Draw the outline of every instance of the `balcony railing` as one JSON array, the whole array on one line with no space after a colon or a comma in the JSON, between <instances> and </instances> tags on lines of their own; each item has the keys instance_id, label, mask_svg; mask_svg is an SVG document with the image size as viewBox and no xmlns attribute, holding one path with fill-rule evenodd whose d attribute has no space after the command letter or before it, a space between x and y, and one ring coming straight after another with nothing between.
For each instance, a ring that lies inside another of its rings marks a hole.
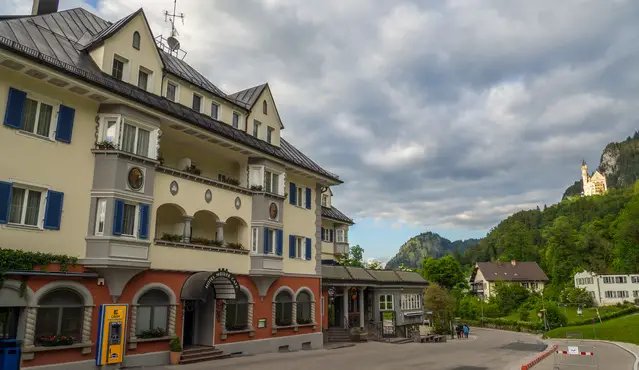
<instances>
[{"instance_id":1,"label":"balcony railing","mask_svg":"<svg viewBox=\"0 0 639 370\"><path fill-rule=\"evenodd\" d=\"M180 248L195 249L199 250L220 252L224 253L239 254L248 255L249 251L245 249L241 248L225 246L208 245L199 243L192 243L178 242L159 239L155 239L154 242L157 245L172 247Z\"/></svg>"},{"instance_id":2,"label":"balcony railing","mask_svg":"<svg viewBox=\"0 0 639 370\"><path fill-rule=\"evenodd\" d=\"M199 175L194 174L181 170L179 170L161 165L156 168L156 172L161 172L170 175L212 186L241 193L241 194L252 195L256 193L256 191L250 189L242 186L237 185L233 185L228 183L216 180Z\"/></svg>"}]
</instances>

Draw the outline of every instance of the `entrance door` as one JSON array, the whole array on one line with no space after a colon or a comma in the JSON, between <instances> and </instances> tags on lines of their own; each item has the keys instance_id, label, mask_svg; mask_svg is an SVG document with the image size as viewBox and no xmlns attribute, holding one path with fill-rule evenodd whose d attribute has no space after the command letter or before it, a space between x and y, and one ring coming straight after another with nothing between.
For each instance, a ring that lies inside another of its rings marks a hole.
<instances>
[{"instance_id":1,"label":"entrance door","mask_svg":"<svg viewBox=\"0 0 639 370\"><path fill-rule=\"evenodd\" d=\"M335 296L329 300L329 327L343 327L343 312L342 314L343 308L343 296Z\"/></svg>"},{"instance_id":2,"label":"entrance door","mask_svg":"<svg viewBox=\"0 0 639 370\"><path fill-rule=\"evenodd\" d=\"M186 348L186 346L191 346L194 344L195 324L195 314L196 302L189 300L187 301L183 301L184 314L183 333L183 344Z\"/></svg>"},{"instance_id":3,"label":"entrance door","mask_svg":"<svg viewBox=\"0 0 639 370\"><path fill-rule=\"evenodd\" d=\"M0 340L7 339L17 339L17 331L19 319L20 307L0 307Z\"/></svg>"}]
</instances>

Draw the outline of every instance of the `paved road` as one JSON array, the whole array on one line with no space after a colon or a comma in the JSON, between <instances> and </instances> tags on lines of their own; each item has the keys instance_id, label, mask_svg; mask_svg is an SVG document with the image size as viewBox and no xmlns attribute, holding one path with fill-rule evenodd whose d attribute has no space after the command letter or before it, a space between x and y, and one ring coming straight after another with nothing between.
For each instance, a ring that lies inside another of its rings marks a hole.
<instances>
[{"instance_id":1,"label":"paved road","mask_svg":"<svg viewBox=\"0 0 639 370\"><path fill-rule=\"evenodd\" d=\"M548 341L548 343L557 343L560 351L568 351L568 346L576 346L580 352L592 352L595 356L556 355L552 355L533 368L535 370L633 370L635 359L633 355L613 344L598 342L594 342L574 340L569 341Z\"/></svg>"},{"instance_id":2,"label":"paved road","mask_svg":"<svg viewBox=\"0 0 639 370\"><path fill-rule=\"evenodd\" d=\"M451 370L507 370L520 369L523 358L531 356L543 348L535 336L527 334L477 329L472 329L471 334L476 336L466 340L456 340L438 344L395 344L372 342L358 344L354 347L329 350L301 351L290 353L274 353L252 356L239 357L211 362L180 366L179 370L237 369L248 370L265 370L269 369L288 370L298 369L302 367L306 370L358 369L379 370L415 368L422 369ZM164 369L177 369L179 367L165 367Z\"/></svg>"}]
</instances>

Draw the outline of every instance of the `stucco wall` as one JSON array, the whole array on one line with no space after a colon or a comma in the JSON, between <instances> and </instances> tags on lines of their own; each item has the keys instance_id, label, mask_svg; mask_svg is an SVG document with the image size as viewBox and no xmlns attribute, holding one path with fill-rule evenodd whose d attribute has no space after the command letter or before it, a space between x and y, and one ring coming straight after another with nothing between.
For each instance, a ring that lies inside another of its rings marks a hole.
<instances>
[{"instance_id":1,"label":"stucco wall","mask_svg":"<svg viewBox=\"0 0 639 370\"><path fill-rule=\"evenodd\" d=\"M292 182L299 186L311 187L311 209L296 206L290 204L290 193L284 204L285 209L283 218L284 224L285 252L288 252L288 235L297 235L312 239L313 247L311 248L312 254L310 260L302 260L298 259L284 258L284 270L288 273L295 273L316 275L316 255L317 251L315 247L316 225L316 204L315 200L317 195L314 183L307 179L296 175L287 173L285 190L289 192L290 188L289 184ZM289 253L284 253L286 257Z\"/></svg>"},{"instance_id":2,"label":"stucco wall","mask_svg":"<svg viewBox=\"0 0 639 370\"><path fill-rule=\"evenodd\" d=\"M262 123L258 132L258 138L261 140L266 141L267 137L267 127L270 127L274 129L272 133L271 144L276 146L280 146L280 132L281 122L275 109L275 103L270 89L266 87L257 100L248 118L248 128L247 132L253 136L254 119ZM266 101L267 105L267 114L263 115L263 101Z\"/></svg>"}]
</instances>

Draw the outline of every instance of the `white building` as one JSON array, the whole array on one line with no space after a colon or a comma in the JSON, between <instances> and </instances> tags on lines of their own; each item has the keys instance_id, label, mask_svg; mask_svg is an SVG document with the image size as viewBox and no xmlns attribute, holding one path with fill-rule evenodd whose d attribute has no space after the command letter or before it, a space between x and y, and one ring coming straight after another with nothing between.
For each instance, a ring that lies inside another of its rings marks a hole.
<instances>
[{"instance_id":1,"label":"white building","mask_svg":"<svg viewBox=\"0 0 639 370\"><path fill-rule=\"evenodd\" d=\"M585 271L575 274L574 281L575 287L586 289L593 298L596 305L611 305L627 301L632 302L639 297L639 274L623 275L599 275Z\"/></svg>"}]
</instances>

